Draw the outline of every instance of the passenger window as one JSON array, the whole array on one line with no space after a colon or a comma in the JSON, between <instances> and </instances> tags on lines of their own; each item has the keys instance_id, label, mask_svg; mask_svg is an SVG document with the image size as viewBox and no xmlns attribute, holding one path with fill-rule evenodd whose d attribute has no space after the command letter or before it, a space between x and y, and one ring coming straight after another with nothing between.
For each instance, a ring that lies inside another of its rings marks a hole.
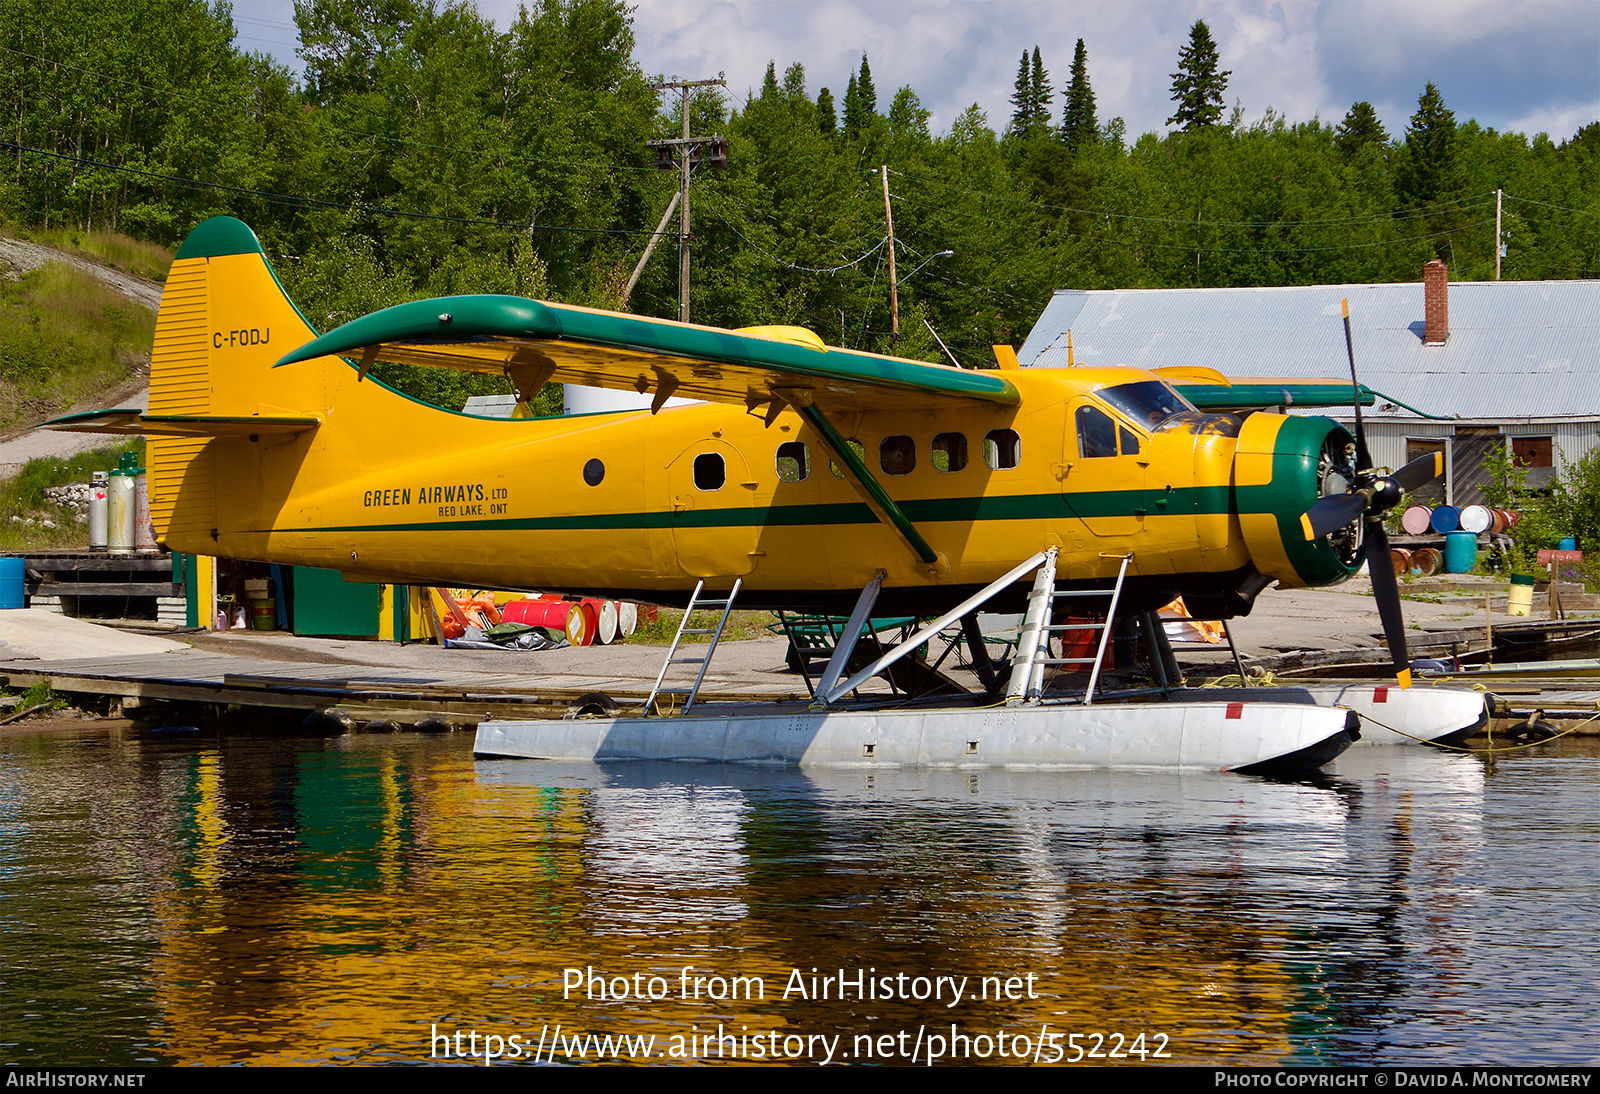
<instances>
[{"instance_id":1,"label":"passenger window","mask_svg":"<svg viewBox=\"0 0 1600 1094\"><path fill-rule=\"evenodd\" d=\"M722 456L716 453L703 453L695 457L693 464L693 479L695 487L702 491L714 491L719 489L725 484L726 478L725 462Z\"/></svg>"},{"instance_id":2,"label":"passenger window","mask_svg":"<svg viewBox=\"0 0 1600 1094\"><path fill-rule=\"evenodd\" d=\"M885 475L900 476L910 474L916 467L915 442L911 437L903 435L888 436L880 443L880 465Z\"/></svg>"},{"instance_id":3,"label":"passenger window","mask_svg":"<svg viewBox=\"0 0 1600 1094\"><path fill-rule=\"evenodd\" d=\"M586 484L592 487L597 486L603 481L605 471L603 462L596 457L587 461L583 469L582 475Z\"/></svg>"},{"instance_id":4,"label":"passenger window","mask_svg":"<svg viewBox=\"0 0 1600 1094\"><path fill-rule=\"evenodd\" d=\"M1120 453L1125 456L1139 453L1140 449L1138 436L1126 427L1119 426L1119 432Z\"/></svg>"},{"instance_id":5,"label":"passenger window","mask_svg":"<svg viewBox=\"0 0 1600 1094\"><path fill-rule=\"evenodd\" d=\"M1116 440L1117 426L1111 417L1094 406L1084 405L1077 409L1075 417L1080 453L1083 458L1115 457L1117 453Z\"/></svg>"},{"instance_id":6,"label":"passenger window","mask_svg":"<svg viewBox=\"0 0 1600 1094\"><path fill-rule=\"evenodd\" d=\"M986 434L984 445L986 466L992 470L1002 470L1015 468L1019 464L1020 452L1020 439L1017 433L1010 429L991 430Z\"/></svg>"},{"instance_id":7,"label":"passenger window","mask_svg":"<svg viewBox=\"0 0 1600 1094\"><path fill-rule=\"evenodd\" d=\"M783 482L800 482L806 480L809 474L808 450L804 442L792 441L778 445L776 460L777 477Z\"/></svg>"},{"instance_id":8,"label":"passenger window","mask_svg":"<svg viewBox=\"0 0 1600 1094\"><path fill-rule=\"evenodd\" d=\"M845 442L864 463L864 446L859 440L849 439ZM845 473L834 461L829 460L829 472L836 478L845 478Z\"/></svg>"},{"instance_id":9,"label":"passenger window","mask_svg":"<svg viewBox=\"0 0 1600 1094\"><path fill-rule=\"evenodd\" d=\"M967 443L963 434L954 432L936 434L932 443L931 461L936 471L943 473L952 473L964 470L968 462Z\"/></svg>"}]
</instances>

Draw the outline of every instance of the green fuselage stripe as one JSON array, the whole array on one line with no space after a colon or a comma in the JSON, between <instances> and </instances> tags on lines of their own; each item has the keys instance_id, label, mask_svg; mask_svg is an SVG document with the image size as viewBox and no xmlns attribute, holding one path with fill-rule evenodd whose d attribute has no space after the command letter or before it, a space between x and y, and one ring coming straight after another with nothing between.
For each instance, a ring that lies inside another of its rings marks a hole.
<instances>
[{"instance_id":1,"label":"green fuselage stripe","mask_svg":"<svg viewBox=\"0 0 1600 1094\"><path fill-rule=\"evenodd\" d=\"M467 531L714 529L752 527L809 527L876 524L879 519L865 502L624 513L580 514L561 516L391 523L320 527L257 529L277 533ZM1135 516L1146 504L1131 491L995 495L909 500L898 504L906 519L923 524L956 522L1123 517ZM1170 503L1155 515L1170 516L1225 514L1235 511L1232 486L1174 488L1164 495ZM1246 488L1240 492L1265 490L1270 488Z\"/></svg>"}]
</instances>

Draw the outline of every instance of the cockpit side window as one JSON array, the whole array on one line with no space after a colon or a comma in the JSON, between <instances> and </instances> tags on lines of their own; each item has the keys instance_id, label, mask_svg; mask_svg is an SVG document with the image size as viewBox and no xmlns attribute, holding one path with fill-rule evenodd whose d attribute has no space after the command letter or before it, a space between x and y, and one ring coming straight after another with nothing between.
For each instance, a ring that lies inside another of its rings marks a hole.
<instances>
[{"instance_id":1,"label":"cockpit side window","mask_svg":"<svg viewBox=\"0 0 1600 1094\"><path fill-rule=\"evenodd\" d=\"M1117 425L1109 415L1092 405L1082 405L1074 412L1080 453L1083 458L1096 458L1113 457L1117 456Z\"/></svg>"}]
</instances>

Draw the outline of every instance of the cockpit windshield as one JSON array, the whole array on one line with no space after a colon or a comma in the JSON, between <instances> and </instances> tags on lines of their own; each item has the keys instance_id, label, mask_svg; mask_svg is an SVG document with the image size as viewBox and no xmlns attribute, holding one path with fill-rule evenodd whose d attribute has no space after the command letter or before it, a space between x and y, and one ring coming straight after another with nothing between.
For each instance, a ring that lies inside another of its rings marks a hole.
<instances>
[{"instance_id":1,"label":"cockpit windshield","mask_svg":"<svg viewBox=\"0 0 1600 1094\"><path fill-rule=\"evenodd\" d=\"M1159 430L1164 422L1176 415L1195 411L1194 407L1165 382L1152 380L1125 384L1101 389L1095 394L1127 415L1131 420L1153 432Z\"/></svg>"}]
</instances>

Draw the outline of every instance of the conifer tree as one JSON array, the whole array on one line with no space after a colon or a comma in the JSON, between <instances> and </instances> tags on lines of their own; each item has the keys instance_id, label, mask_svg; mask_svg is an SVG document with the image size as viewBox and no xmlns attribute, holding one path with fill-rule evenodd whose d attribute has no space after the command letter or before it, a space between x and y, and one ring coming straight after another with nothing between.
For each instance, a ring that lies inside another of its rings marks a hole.
<instances>
[{"instance_id":1,"label":"conifer tree","mask_svg":"<svg viewBox=\"0 0 1600 1094\"><path fill-rule=\"evenodd\" d=\"M877 103L875 90L870 71L867 55L863 53L857 84L858 104L863 117L863 129L877 113L876 105Z\"/></svg>"},{"instance_id":2,"label":"conifer tree","mask_svg":"<svg viewBox=\"0 0 1600 1094\"><path fill-rule=\"evenodd\" d=\"M1453 188L1454 178L1456 128L1453 113L1446 108L1437 86L1429 81L1407 128L1403 157L1396 178L1396 190L1405 201L1414 207L1430 203L1448 195Z\"/></svg>"},{"instance_id":3,"label":"conifer tree","mask_svg":"<svg viewBox=\"0 0 1600 1094\"><path fill-rule=\"evenodd\" d=\"M775 62L770 60L765 72L760 98L774 100L778 97L779 89L775 69Z\"/></svg>"},{"instance_id":4,"label":"conifer tree","mask_svg":"<svg viewBox=\"0 0 1600 1094\"><path fill-rule=\"evenodd\" d=\"M1215 126L1221 118L1227 81L1232 70L1219 70L1220 60L1216 45L1205 22L1198 19L1191 29L1189 45L1180 50L1178 72L1173 74L1172 98L1177 105L1176 113L1167 119L1166 125L1178 124L1184 132Z\"/></svg>"},{"instance_id":5,"label":"conifer tree","mask_svg":"<svg viewBox=\"0 0 1600 1094\"><path fill-rule=\"evenodd\" d=\"M1027 51L1023 50L1011 100L1014 109L1011 119L1011 130L1019 134L1025 130L1031 116L1031 84Z\"/></svg>"},{"instance_id":6,"label":"conifer tree","mask_svg":"<svg viewBox=\"0 0 1600 1094\"><path fill-rule=\"evenodd\" d=\"M1053 94L1039 49L1035 45L1030 62L1028 51L1023 52L1012 98L1014 109L1011 124L1012 133L1018 136L1029 137L1042 135L1049 127L1049 107Z\"/></svg>"},{"instance_id":7,"label":"conifer tree","mask_svg":"<svg viewBox=\"0 0 1600 1094\"><path fill-rule=\"evenodd\" d=\"M1364 101L1354 103L1336 130L1335 143L1344 159L1349 160L1361 149L1370 145L1386 145L1389 138L1371 103Z\"/></svg>"},{"instance_id":8,"label":"conifer tree","mask_svg":"<svg viewBox=\"0 0 1600 1094\"><path fill-rule=\"evenodd\" d=\"M819 129L823 134L831 136L837 131L838 123L835 102L831 92L827 87L822 87L817 100L817 116Z\"/></svg>"},{"instance_id":9,"label":"conifer tree","mask_svg":"<svg viewBox=\"0 0 1600 1094\"><path fill-rule=\"evenodd\" d=\"M1087 73L1087 56L1084 42L1081 38L1077 40L1071 71L1070 83L1065 95L1062 124L1060 134L1060 140L1074 152L1098 140L1098 127L1095 114L1095 101Z\"/></svg>"},{"instance_id":10,"label":"conifer tree","mask_svg":"<svg viewBox=\"0 0 1600 1094\"><path fill-rule=\"evenodd\" d=\"M847 136L856 136L870 129L872 120L876 115L876 96L866 55L863 55L859 73L852 75L844 97L844 129Z\"/></svg>"},{"instance_id":11,"label":"conifer tree","mask_svg":"<svg viewBox=\"0 0 1600 1094\"><path fill-rule=\"evenodd\" d=\"M1053 99L1053 92L1049 82L1048 75L1043 66L1039 48L1035 46L1032 53L1030 79L1031 105L1032 109L1031 128L1048 126L1050 111L1050 105Z\"/></svg>"}]
</instances>

